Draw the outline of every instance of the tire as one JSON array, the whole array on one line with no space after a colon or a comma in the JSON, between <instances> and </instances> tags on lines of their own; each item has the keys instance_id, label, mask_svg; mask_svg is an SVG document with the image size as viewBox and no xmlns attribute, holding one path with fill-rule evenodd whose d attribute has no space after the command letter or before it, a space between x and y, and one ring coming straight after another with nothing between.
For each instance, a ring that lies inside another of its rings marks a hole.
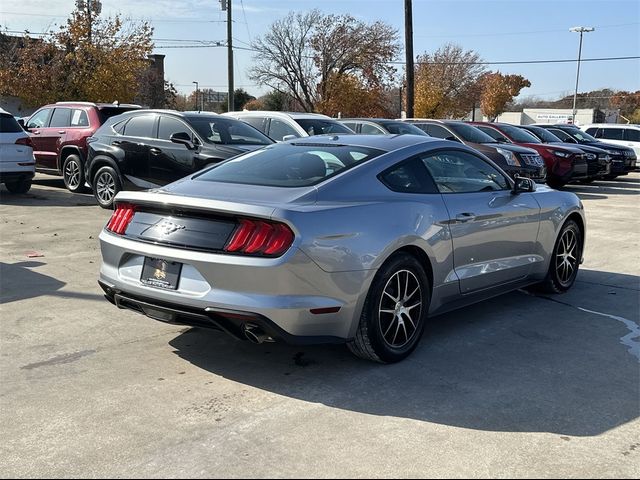
<instances>
[{"instance_id":1,"label":"tire","mask_svg":"<svg viewBox=\"0 0 640 480\"><path fill-rule=\"evenodd\" d=\"M425 328L430 300L430 283L422 265L415 257L406 253L398 253L389 259L376 274L368 293L355 337L347 346L353 354L361 358L381 363L393 363L401 361L411 354L418 344Z\"/></svg>"},{"instance_id":2,"label":"tire","mask_svg":"<svg viewBox=\"0 0 640 480\"><path fill-rule=\"evenodd\" d=\"M122 183L118 174L115 169L109 166L103 166L95 173L92 183L94 196L101 207L107 209L113 208L113 202L114 198L122 189Z\"/></svg>"},{"instance_id":3,"label":"tire","mask_svg":"<svg viewBox=\"0 0 640 480\"><path fill-rule=\"evenodd\" d=\"M536 286L538 290L544 293L559 294L564 293L570 289L574 283L577 276L583 249L583 241L582 234L579 227L576 222L572 220L568 220L563 226L557 239L553 251L548 272L544 280ZM572 244L571 238L576 242ZM569 257L563 256L569 253Z\"/></svg>"},{"instance_id":4,"label":"tire","mask_svg":"<svg viewBox=\"0 0 640 480\"><path fill-rule=\"evenodd\" d=\"M613 174L609 174L611 175L605 175L603 178L606 180L613 180L619 176L620 175Z\"/></svg>"},{"instance_id":5,"label":"tire","mask_svg":"<svg viewBox=\"0 0 640 480\"><path fill-rule=\"evenodd\" d=\"M559 189L563 187L568 183L566 182L561 180L555 179L550 179L548 178L546 182L548 186L554 189Z\"/></svg>"},{"instance_id":6,"label":"tire","mask_svg":"<svg viewBox=\"0 0 640 480\"><path fill-rule=\"evenodd\" d=\"M64 159L62 170L64 183L66 188L71 192L76 193L81 193L87 191L84 185L85 181L84 171L82 162L79 156L75 154L71 154Z\"/></svg>"},{"instance_id":7,"label":"tire","mask_svg":"<svg viewBox=\"0 0 640 480\"><path fill-rule=\"evenodd\" d=\"M27 193L30 189L32 184L32 179L24 179L16 181L4 183L8 191L13 194L23 194Z\"/></svg>"},{"instance_id":8,"label":"tire","mask_svg":"<svg viewBox=\"0 0 640 480\"><path fill-rule=\"evenodd\" d=\"M593 178L589 178L581 180L580 179L579 183L584 184L590 184L592 183L597 179Z\"/></svg>"}]
</instances>

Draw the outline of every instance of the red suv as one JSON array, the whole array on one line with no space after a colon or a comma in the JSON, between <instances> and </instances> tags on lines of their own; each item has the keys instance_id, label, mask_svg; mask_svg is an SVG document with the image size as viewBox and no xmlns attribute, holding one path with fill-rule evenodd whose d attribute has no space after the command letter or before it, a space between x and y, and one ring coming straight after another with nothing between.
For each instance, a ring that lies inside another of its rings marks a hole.
<instances>
[{"instance_id":1,"label":"red suv","mask_svg":"<svg viewBox=\"0 0 640 480\"><path fill-rule=\"evenodd\" d=\"M60 102L45 106L36 111L25 123L25 129L30 132L36 161L36 171L56 175L62 175L67 189L73 192L82 191L85 187L84 166L87 155L87 145L86 140L109 118L127 111L142 108L136 105L115 104L99 104L84 102Z\"/></svg>"}]
</instances>

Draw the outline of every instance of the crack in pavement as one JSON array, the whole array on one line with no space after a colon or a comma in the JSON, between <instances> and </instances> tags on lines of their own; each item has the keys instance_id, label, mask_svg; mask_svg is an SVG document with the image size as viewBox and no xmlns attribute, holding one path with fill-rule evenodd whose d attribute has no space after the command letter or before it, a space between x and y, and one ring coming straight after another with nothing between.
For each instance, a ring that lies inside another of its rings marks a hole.
<instances>
[{"instance_id":1,"label":"crack in pavement","mask_svg":"<svg viewBox=\"0 0 640 480\"><path fill-rule=\"evenodd\" d=\"M584 312L597 315L602 316L616 320L624 324L630 333L620 338L620 343L628 348L628 352L638 360L640 364L640 341L633 341L636 339L640 339L640 325L630 320L620 316L591 310L581 307L546 296L539 296L523 290L520 290L521 292L534 297L539 298L577 309Z\"/></svg>"}]
</instances>

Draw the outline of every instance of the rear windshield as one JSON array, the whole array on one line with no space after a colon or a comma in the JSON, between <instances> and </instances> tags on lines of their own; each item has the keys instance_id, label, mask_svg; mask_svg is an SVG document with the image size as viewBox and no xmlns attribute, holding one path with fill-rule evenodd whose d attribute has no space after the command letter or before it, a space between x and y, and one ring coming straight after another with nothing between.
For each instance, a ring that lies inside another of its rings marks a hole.
<instances>
[{"instance_id":1,"label":"rear windshield","mask_svg":"<svg viewBox=\"0 0 640 480\"><path fill-rule=\"evenodd\" d=\"M385 153L381 150L364 147L343 145L324 145L297 143L283 143L270 146L255 152L249 153L220 164L198 176L198 180L251 185L288 187L301 187L313 185L348 169Z\"/></svg>"},{"instance_id":2,"label":"rear windshield","mask_svg":"<svg viewBox=\"0 0 640 480\"><path fill-rule=\"evenodd\" d=\"M326 119L294 119L307 133L310 136L328 134L349 134L354 132L342 124L334 120Z\"/></svg>"},{"instance_id":3,"label":"rear windshield","mask_svg":"<svg viewBox=\"0 0 640 480\"><path fill-rule=\"evenodd\" d=\"M234 145L268 145L274 143L271 139L252 126L239 120L216 116L195 116L186 118L188 122L206 142L215 144Z\"/></svg>"},{"instance_id":4,"label":"rear windshield","mask_svg":"<svg viewBox=\"0 0 640 480\"><path fill-rule=\"evenodd\" d=\"M117 107L102 107L98 109L98 113L101 125L105 123L107 119L124 113L131 110L135 110L138 108Z\"/></svg>"},{"instance_id":5,"label":"rear windshield","mask_svg":"<svg viewBox=\"0 0 640 480\"><path fill-rule=\"evenodd\" d=\"M415 135L428 136L424 131L414 125L408 123L402 122L390 122L382 124L390 134L411 134Z\"/></svg>"},{"instance_id":6,"label":"rear windshield","mask_svg":"<svg viewBox=\"0 0 640 480\"><path fill-rule=\"evenodd\" d=\"M497 143L496 140L476 127L474 126L462 123L447 123L446 125L454 131L458 135L468 142L477 143Z\"/></svg>"},{"instance_id":7,"label":"rear windshield","mask_svg":"<svg viewBox=\"0 0 640 480\"><path fill-rule=\"evenodd\" d=\"M0 114L0 133L18 133L24 131L17 121L12 115L6 114Z\"/></svg>"}]
</instances>

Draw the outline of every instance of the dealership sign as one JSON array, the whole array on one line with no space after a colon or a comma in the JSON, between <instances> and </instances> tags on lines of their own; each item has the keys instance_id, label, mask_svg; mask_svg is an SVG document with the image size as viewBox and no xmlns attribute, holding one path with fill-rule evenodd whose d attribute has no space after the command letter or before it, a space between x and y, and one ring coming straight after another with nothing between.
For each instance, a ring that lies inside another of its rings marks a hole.
<instances>
[{"instance_id":1,"label":"dealership sign","mask_svg":"<svg viewBox=\"0 0 640 480\"><path fill-rule=\"evenodd\" d=\"M535 115L538 121L543 121L550 122L548 121L561 122L568 122L572 118L571 114L561 114L545 113Z\"/></svg>"}]
</instances>

